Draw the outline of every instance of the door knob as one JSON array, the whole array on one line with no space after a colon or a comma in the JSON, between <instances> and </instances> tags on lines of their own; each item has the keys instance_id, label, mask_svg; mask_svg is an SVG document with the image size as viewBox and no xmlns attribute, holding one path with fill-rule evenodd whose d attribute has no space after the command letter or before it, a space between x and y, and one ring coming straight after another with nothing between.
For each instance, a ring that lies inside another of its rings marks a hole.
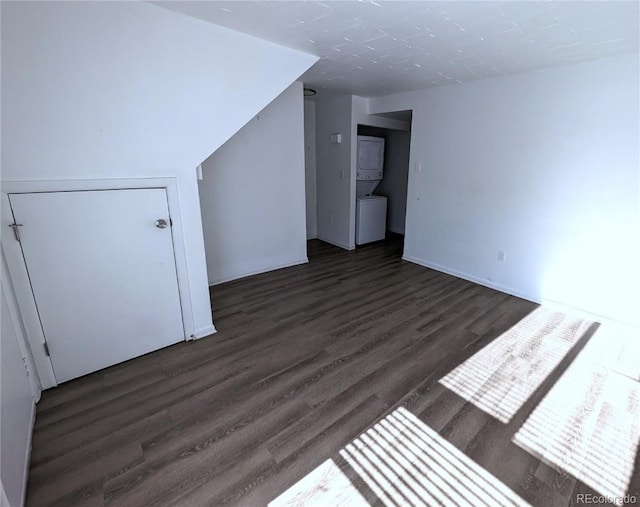
<instances>
[{"instance_id":1,"label":"door knob","mask_svg":"<svg viewBox=\"0 0 640 507\"><path fill-rule=\"evenodd\" d=\"M167 227L167 221L164 219L159 219L155 221L155 226L158 228L163 229Z\"/></svg>"}]
</instances>

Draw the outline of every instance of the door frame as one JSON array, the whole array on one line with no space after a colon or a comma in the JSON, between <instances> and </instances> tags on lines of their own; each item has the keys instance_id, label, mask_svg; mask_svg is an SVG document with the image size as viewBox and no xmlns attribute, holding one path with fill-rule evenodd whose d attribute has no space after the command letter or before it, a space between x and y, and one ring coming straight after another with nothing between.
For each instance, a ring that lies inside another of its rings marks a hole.
<instances>
[{"instance_id":1,"label":"door frame","mask_svg":"<svg viewBox=\"0 0 640 507\"><path fill-rule=\"evenodd\" d=\"M195 339L194 332L195 327L189 283L186 252L179 202L176 177L158 178L63 180L3 181L0 192L1 206L1 224L0 241L14 289L17 303L21 314L30 350L42 389L58 386L53 369L51 360L45 351L45 340L20 243L16 239L8 226L14 221L8 194L23 193L142 189L164 189L166 192L170 217L172 221L172 237L184 336L184 340Z\"/></svg>"}]
</instances>

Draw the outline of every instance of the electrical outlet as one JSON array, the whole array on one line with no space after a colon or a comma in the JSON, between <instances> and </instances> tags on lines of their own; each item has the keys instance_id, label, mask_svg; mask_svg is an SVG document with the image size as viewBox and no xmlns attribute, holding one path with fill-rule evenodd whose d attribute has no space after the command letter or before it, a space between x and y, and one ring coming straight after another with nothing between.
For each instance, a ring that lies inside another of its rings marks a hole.
<instances>
[{"instance_id":1,"label":"electrical outlet","mask_svg":"<svg viewBox=\"0 0 640 507\"><path fill-rule=\"evenodd\" d=\"M333 216L330 216L330 224L333 224L333 220L334 220Z\"/></svg>"},{"instance_id":2,"label":"electrical outlet","mask_svg":"<svg viewBox=\"0 0 640 507\"><path fill-rule=\"evenodd\" d=\"M506 259L506 252L502 250L499 250L498 253L498 261L500 262L504 262Z\"/></svg>"}]
</instances>

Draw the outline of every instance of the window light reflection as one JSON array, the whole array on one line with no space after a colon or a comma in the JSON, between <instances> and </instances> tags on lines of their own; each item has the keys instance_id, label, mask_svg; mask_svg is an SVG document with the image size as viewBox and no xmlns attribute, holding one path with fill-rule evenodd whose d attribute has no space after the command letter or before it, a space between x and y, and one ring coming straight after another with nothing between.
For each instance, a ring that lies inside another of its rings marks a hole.
<instances>
[{"instance_id":1,"label":"window light reflection","mask_svg":"<svg viewBox=\"0 0 640 507\"><path fill-rule=\"evenodd\" d=\"M466 400L472 402L475 406L506 424L562 360L569 351L587 331L592 323L540 307L446 375L439 382Z\"/></svg>"},{"instance_id":2,"label":"window light reflection","mask_svg":"<svg viewBox=\"0 0 640 507\"><path fill-rule=\"evenodd\" d=\"M551 466L568 472L603 495L614 498L624 496L633 472L636 450L640 441L640 334L637 329L606 324L601 326L575 360L521 427L513 439L515 443Z\"/></svg>"},{"instance_id":3,"label":"window light reflection","mask_svg":"<svg viewBox=\"0 0 640 507\"><path fill-rule=\"evenodd\" d=\"M364 506L379 502L386 506L418 506L449 505L483 507L508 506L528 506L526 502L500 481L435 432L403 407L397 409L343 448L337 457L325 462L270 503L269 507L300 506ZM365 485L370 494L364 494L358 484L359 480ZM346 468L357 477L356 481L346 473Z\"/></svg>"}]
</instances>

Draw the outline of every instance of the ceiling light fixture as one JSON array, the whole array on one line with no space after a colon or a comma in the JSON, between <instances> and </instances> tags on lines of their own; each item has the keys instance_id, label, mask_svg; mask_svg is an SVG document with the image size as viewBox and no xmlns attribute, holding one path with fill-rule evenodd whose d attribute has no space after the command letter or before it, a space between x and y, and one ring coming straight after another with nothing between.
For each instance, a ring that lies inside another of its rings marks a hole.
<instances>
[{"instance_id":1,"label":"ceiling light fixture","mask_svg":"<svg viewBox=\"0 0 640 507\"><path fill-rule=\"evenodd\" d=\"M317 92L316 91L316 90L309 88L305 88L303 89L304 93L304 96L307 97L315 96Z\"/></svg>"}]
</instances>

